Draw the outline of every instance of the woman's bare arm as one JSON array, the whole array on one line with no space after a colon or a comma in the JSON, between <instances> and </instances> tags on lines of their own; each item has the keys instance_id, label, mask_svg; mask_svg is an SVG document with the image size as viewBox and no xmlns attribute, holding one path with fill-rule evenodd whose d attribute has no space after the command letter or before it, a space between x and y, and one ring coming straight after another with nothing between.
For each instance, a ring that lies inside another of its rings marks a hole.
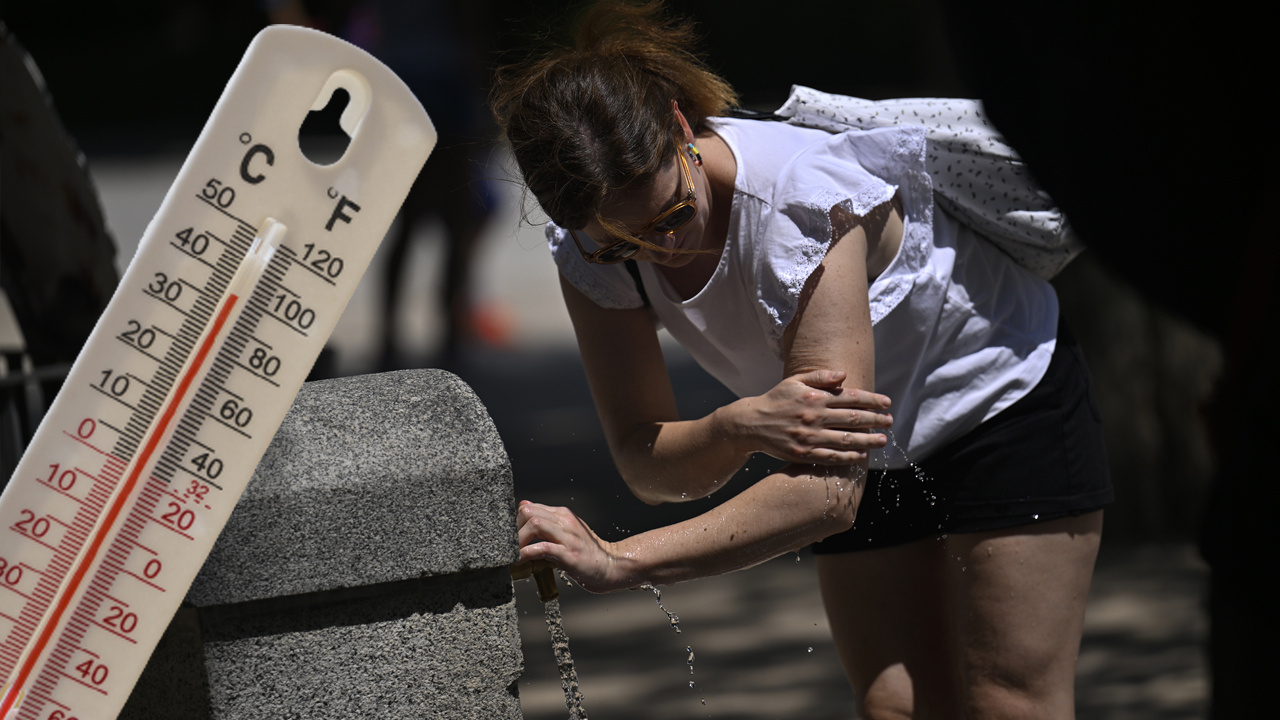
<instances>
[{"instance_id":1,"label":"woman's bare arm","mask_svg":"<svg viewBox=\"0 0 1280 720\"><path fill-rule=\"evenodd\" d=\"M612 543L603 542L569 510L522 502L517 515L522 560L545 558L557 563L587 589L602 592L649 583L672 583L746 567L847 529L852 524L863 487L866 460L842 465L792 464L701 516ZM874 352L867 296L865 233L860 226L852 229L832 247L823 263L807 283L799 310L785 336L788 376L827 367L842 371L848 388L874 387ZM623 395L605 395L602 416L613 403L626 401ZM645 407L659 408L661 403L650 401ZM650 437L661 440L660 431Z\"/></svg>"},{"instance_id":2,"label":"woman's bare arm","mask_svg":"<svg viewBox=\"0 0 1280 720\"><path fill-rule=\"evenodd\" d=\"M866 432L872 428L890 426L889 399L848 383L845 371L814 367L803 373L793 373L764 396L744 398L697 419L680 421L655 330L647 310L608 310L600 308L562 278L562 290L575 329L587 377L614 461L634 495L651 504L704 497L721 487L757 451L785 460L844 465L864 458L869 449L883 445L883 436Z\"/></svg>"}]
</instances>

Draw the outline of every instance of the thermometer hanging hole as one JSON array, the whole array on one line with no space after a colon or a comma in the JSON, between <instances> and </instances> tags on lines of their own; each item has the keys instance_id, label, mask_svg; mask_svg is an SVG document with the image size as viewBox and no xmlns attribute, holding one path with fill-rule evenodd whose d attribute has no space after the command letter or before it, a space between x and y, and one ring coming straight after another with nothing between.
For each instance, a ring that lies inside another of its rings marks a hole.
<instances>
[{"instance_id":1,"label":"thermometer hanging hole","mask_svg":"<svg viewBox=\"0 0 1280 720\"><path fill-rule=\"evenodd\" d=\"M350 94L340 88L333 92L330 101L322 109L310 111L300 128L298 139L300 149L306 158L317 165L326 166L332 165L342 158L350 142L350 138L342 129L339 123L339 117L349 103Z\"/></svg>"},{"instance_id":2,"label":"thermometer hanging hole","mask_svg":"<svg viewBox=\"0 0 1280 720\"><path fill-rule=\"evenodd\" d=\"M299 130L299 146L305 157L313 163L323 166L333 165L341 160L370 107L370 89L365 79L351 70L338 70L328 77L312 104L311 109Z\"/></svg>"}]
</instances>

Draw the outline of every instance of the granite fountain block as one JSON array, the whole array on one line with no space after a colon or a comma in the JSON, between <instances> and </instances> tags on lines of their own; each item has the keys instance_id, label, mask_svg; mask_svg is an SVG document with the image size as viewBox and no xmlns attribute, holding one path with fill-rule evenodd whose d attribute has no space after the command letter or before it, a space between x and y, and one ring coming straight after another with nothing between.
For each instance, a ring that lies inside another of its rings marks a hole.
<instances>
[{"instance_id":1,"label":"granite fountain block","mask_svg":"<svg viewBox=\"0 0 1280 720\"><path fill-rule=\"evenodd\" d=\"M520 719L516 684L523 666L509 566L516 558L512 474L506 452L487 411L467 385L444 370L416 370L315 382L303 387L121 717L142 719L357 718Z\"/></svg>"}]
</instances>

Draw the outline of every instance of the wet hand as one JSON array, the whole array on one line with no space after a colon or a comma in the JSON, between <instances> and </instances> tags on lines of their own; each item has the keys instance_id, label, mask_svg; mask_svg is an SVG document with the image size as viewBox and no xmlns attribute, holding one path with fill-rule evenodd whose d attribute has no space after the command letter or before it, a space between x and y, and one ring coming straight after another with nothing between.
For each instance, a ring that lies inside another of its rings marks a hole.
<instances>
[{"instance_id":1,"label":"wet hand","mask_svg":"<svg viewBox=\"0 0 1280 720\"><path fill-rule=\"evenodd\" d=\"M843 371L817 370L788 377L762 396L741 399L733 415L750 452L761 452L789 462L829 465L850 465L865 460L869 451L883 447L887 442L886 435L867 431L892 426L893 420L888 411L891 402L887 396L863 390L840 387L846 376Z\"/></svg>"},{"instance_id":2,"label":"wet hand","mask_svg":"<svg viewBox=\"0 0 1280 720\"><path fill-rule=\"evenodd\" d=\"M579 518L567 508L541 505L526 500L520 502L517 511L518 542L521 562L543 559L552 562L571 577L579 585L590 592L603 593L630 587L625 569L626 559L615 552L614 544L602 540Z\"/></svg>"}]
</instances>

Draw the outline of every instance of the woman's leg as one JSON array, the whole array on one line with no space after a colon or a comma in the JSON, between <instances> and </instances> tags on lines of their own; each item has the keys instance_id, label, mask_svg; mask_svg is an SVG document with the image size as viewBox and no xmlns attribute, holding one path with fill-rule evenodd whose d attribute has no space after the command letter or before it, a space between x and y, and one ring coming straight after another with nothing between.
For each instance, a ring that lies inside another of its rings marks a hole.
<instances>
[{"instance_id":1,"label":"woman's leg","mask_svg":"<svg viewBox=\"0 0 1280 720\"><path fill-rule=\"evenodd\" d=\"M931 538L879 550L817 555L823 598L837 650L858 702L858 717L873 720L948 717L935 712L934 700L961 696L960 675L953 658L958 654L954 644L956 634L947 607L946 557L942 542Z\"/></svg>"},{"instance_id":2,"label":"woman's leg","mask_svg":"<svg viewBox=\"0 0 1280 720\"><path fill-rule=\"evenodd\" d=\"M1101 530L1102 512L999 531L952 535L874 551L818 556L824 600L836 645L859 702L860 717L876 720L883 718L1007 718L1068 719L1073 717L1075 664L1082 632L1084 609Z\"/></svg>"},{"instance_id":3,"label":"woman's leg","mask_svg":"<svg viewBox=\"0 0 1280 720\"><path fill-rule=\"evenodd\" d=\"M1074 717L1074 681L1088 592L1099 545L1103 519L1101 511L1008 530L952 535L946 539L947 552L956 559L948 574L955 607L966 716L997 719L1027 718L1068 720Z\"/></svg>"}]
</instances>

